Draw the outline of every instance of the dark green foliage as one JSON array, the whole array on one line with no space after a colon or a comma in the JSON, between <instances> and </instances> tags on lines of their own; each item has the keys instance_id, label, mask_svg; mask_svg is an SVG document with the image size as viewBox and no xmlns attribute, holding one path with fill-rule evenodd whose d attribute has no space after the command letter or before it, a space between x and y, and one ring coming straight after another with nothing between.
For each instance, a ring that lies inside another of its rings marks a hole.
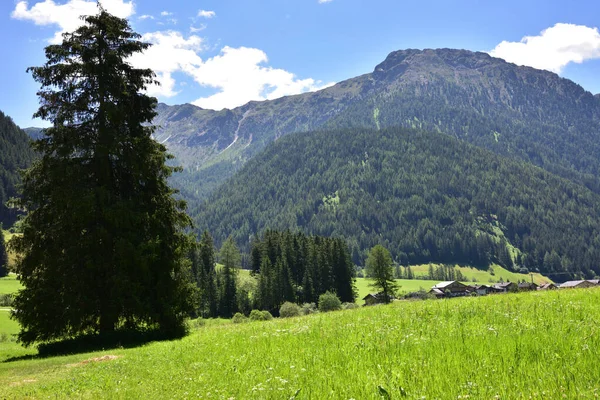
<instances>
[{"instance_id":1,"label":"dark green foliage","mask_svg":"<svg viewBox=\"0 0 600 400\"><path fill-rule=\"evenodd\" d=\"M218 298L215 255L213 240L208 231L205 231L202 235L201 239L192 255L192 267L199 291L199 296L198 313L204 318L218 316Z\"/></svg>"},{"instance_id":2,"label":"dark green foliage","mask_svg":"<svg viewBox=\"0 0 600 400\"><path fill-rule=\"evenodd\" d=\"M217 278L219 297L219 316L226 318L231 317L238 309L237 284L237 278L238 268L240 261L240 254L232 238L230 236L223 244L220 253L220 261L223 266L220 270Z\"/></svg>"},{"instance_id":3,"label":"dark green foliage","mask_svg":"<svg viewBox=\"0 0 600 400\"><path fill-rule=\"evenodd\" d=\"M18 128L11 119L0 111L0 223L4 223L5 227L9 227L15 220L17 216L16 210L7 208L6 203L10 198L17 195L17 190L16 188L20 181L19 171L28 167L34 159L34 153L29 144L29 139L25 132Z\"/></svg>"},{"instance_id":4,"label":"dark green foliage","mask_svg":"<svg viewBox=\"0 0 600 400\"><path fill-rule=\"evenodd\" d=\"M344 241L339 239L311 236L307 236L301 233L266 231L261 239L255 239L252 244L253 264L261 266L258 270L258 288L256 298L259 308L276 311L283 302L308 303L316 303L323 292L330 291L335 293L344 301L353 302L356 296L354 285L354 266L351 261L348 248Z\"/></svg>"},{"instance_id":5,"label":"dark green foliage","mask_svg":"<svg viewBox=\"0 0 600 400\"><path fill-rule=\"evenodd\" d=\"M284 302L281 306L279 310L279 316L282 318L286 318L300 316L301 314L301 310L300 306L294 303L290 302Z\"/></svg>"},{"instance_id":6,"label":"dark green foliage","mask_svg":"<svg viewBox=\"0 0 600 400\"><path fill-rule=\"evenodd\" d=\"M319 296L318 307L319 311L323 312L336 311L342 309L342 303L336 294L328 291Z\"/></svg>"},{"instance_id":7,"label":"dark green foliage","mask_svg":"<svg viewBox=\"0 0 600 400\"><path fill-rule=\"evenodd\" d=\"M8 254L5 241L4 236L2 229L2 223L0 223L0 277L2 277L7 276L9 271L8 268Z\"/></svg>"},{"instance_id":8,"label":"dark green foliage","mask_svg":"<svg viewBox=\"0 0 600 400\"><path fill-rule=\"evenodd\" d=\"M357 264L363 264L368 249L380 243L390 250L394 259L404 265L434 262L487 266L492 261L510 267L505 249L508 242L521 251L522 264L514 265L515 270L522 266L567 280L566 272L591 277L600 273L600 235L597 228L600 224L600 197L589 190L525 163L509 160L445 135L397 128L386 130L341 130L289 135L281 139L249 163L205 204L199 218L213 233L217 242L232 234L243 247L248 248L247 238L270 229L300 229L309 234L344 237ZM543 257L554 250L565 263L546 264ZM307 259L307 265L327 266L313 251ZM319 282L327 282L328 276L319 276ZM405 276L413 275L408 268Z\"/></svg>"},{"instance_id":9,"label":"dark green foliage","mask_svg":"<svg viewBox=\"0 0 600 400\"><path fill-rule=\"evenodd\" d=\"M390 302L395 295L396 291L398 288L394 276L392 257L389 251L381 245L375 245L370 251L365 264L368 272L368 275L372 281L371 285L377 292L382 294L385 303Z\"/></svg>"},{"instance_id":10,"label":"dark green foliage","mask_svg":"<svg viewBox=\"0 0 600 400\"><path fill-rule=\"evenodd\" d=\"M181 231L191 223L184 211L185 203L174 199L175 192L166 183L174 168L165 165L168 157L165 147L152 139L153 127L147 125L155 115L156 100L140 93L154 78L152 71L132 68L125 60L133 54L143 51L148 45L138 41L140 36L131 30L126 20L117 18L101 10L98 15L85 18L86 24L75 31L64 35L62 44L46 47L47 63L41 67L29 68L34 78L42 87L39 93L41 106L35 116L51 121L53 126L45 130L45 137L35 142L34 148L42 157L25 173L20 207L30 211L23 224L23 235L14 239L14 249L23 256L15 267L25 288L16 296L14 316L23 328L18 337L22 343L47 342L95 333L110 335L117 330L158 330L165 334L179 335L185 332L184 318L193 311L191 297L194 290L189 266L186 262L190 241Z\"/></svg>"}]
</instances>

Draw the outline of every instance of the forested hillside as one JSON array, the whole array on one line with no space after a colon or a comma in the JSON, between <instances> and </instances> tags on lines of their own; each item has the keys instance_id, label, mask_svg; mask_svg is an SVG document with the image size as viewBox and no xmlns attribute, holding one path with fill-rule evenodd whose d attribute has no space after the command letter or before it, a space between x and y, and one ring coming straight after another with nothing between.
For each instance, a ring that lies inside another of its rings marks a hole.
<instances>
[{"instance_id":1,"label":"forested hillside","mask_svg":"<svg viewBox=\"0 0 600 400\"><path fill-rule=\"evenodd\" d=\"M0 111L0 222L7 226L14 222L16 214L5 206L6 201L11 197L16 195L16 186L20 180L19 170L28 167L33 159L33 153L29 146L29 138L11 119Z\"/></svg>"},{"instance_id":2,"label":"forested hillside","mask_svg":"<svg viewBox=\"0 0 600 400\"><path fill-rule=\"evenodd\" d=\"M369 127L375 129L400 126L442 132L508 157L526 161L599 192L600 152L600 99L573 82L550 72L514 65L486 54L461 50L440 49L436 50L403 50L392 53L370 73L344 81L320 91L261 102L252 102L232 110L204 110L188 104L177 106L158 105L159 114L153 122L161 127L156 133L157 140L166 144L186 170L173 179L189 200L204 198L268 144L280 137L293 132L354 127Z\"/></svg>"},{"instance_id":3,"label":"forested hillside","mask_svg":"<svg viewBox=\"0 0 600 400\"><path fill-rule=\"evenodd\" d=\"M483 265L493 261L512 269L524 267L564 280L569 274L591 276L600 274L600 255L600 196L585 188L526 163L510 160L443 134L396 128L379 130L353 129L296 134L282 138L252 160L237 174L216 192L203 206L191 211L199 229L208 229L219 243L230 234L247 249L253 236L267 229L300 229L308 233L347 238L354 262L363 263L366 249L380 243L389 249L400 263L453 262Z\"/></svg>"}]
</instances>

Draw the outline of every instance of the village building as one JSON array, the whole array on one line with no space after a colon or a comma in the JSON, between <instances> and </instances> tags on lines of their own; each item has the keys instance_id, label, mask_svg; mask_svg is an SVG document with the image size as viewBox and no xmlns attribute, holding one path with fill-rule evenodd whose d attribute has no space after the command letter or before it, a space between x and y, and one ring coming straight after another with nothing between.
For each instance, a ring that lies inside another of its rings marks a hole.
<instances>
[{"instance_id":1,"label":"village building","mask_svg":"<svg viewBox=\"0 0 600 400\"><path fill-rule=\"evenodd\" d=\"M538 286L538 285L532 282L522 282L518 284L518 290L521 291L533 291L537 290Z\"/></svg>"},{"instance_id":2,"label":"village building","mask_svg":"<svg viewBox=\"0 0 600 400\"><path fill-rule=\"evenodd\" d=\"M481 295L480 296L489 294L491 291L491 290L490 286L484 285L475 285L474 288L477 295Z\"/></svg>"},{"instance_id":3,"label":"village building","mask_svg":"<svg viewBox=\"0 0 600 400\"><path fill-rule=\"evenodd\" d=\"M386 299L384 294L380 292L381 293L370 293L362 299L365 303L364 302L363 306L367 306L386 303ZM388 302L393 301L394 297L393 296L389 296L389 298Z\"/></svg>"},{"instance_id":4,"label":"village building","mask_svg":"<svg viewBox=\"0 0 600 400\"><path fill-rule=\"evenodd\" d=\"M537 290L555 290L559 288L553 283L545 283L547 284L543 284L538 287Z\"/></svg>"},{"instance_id":5,"label":"village building","mask_svg":"<svg viewBox=\"0 0 600 400\"><path fill-rule=\"evenodd\" d=\"M590 282L596 285L597 286L599 286L600 284L600 280L596 279L594 280L587 280Z\"/></svg>"},{"instance_id":6,"label":"village building","mask_svg":"<svg viewBox=\"0 0 600 400\"><path fill-rule=\"evenodd\" d=\"M578 280L576 281L568 281L561 284L560 284L559 288L561 289L582 288L588 288L597 286L593 282L585 280Z\"/></svg>"},{"instance_id":7,"label":"village building","mask_svg":"<svg viewBox=\"0 0 600 400\"><path fill-rule=\"evenodd\" d=\"M433 286L429 292L439 298L444 297L456 297L465 296L469 295L474 292L474 288L457 281L444 281L446 282L441 282Z\"/></svg>"},{"instance_id":8,"label":"village building","mask_svg":"<svg viewBox=\"0 0 600 400\"><path fill-rule=\"evenodd\" d=\"M503 282L494 284L492 287L492 291L498 293L514 292L518 291L518 286L516 283L508 281L509 282Z\"/></svg>"}]
</instances>

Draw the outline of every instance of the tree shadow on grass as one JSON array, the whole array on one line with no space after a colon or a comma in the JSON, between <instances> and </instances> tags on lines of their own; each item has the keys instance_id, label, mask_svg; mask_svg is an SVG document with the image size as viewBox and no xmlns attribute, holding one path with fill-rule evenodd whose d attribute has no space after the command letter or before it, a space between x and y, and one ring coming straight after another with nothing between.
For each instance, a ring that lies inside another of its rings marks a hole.
<instances>
[{"instance_id":1,"label":"tree shadow on grass","mask_svg":"<svg viewBox=\"0 0 600 400\"><path fill-rule=\"evenodd\" d=\"M38 354L32 355L27 355L8 358L2 362L5 363L26 360L42 359L50 357L71 355L115 349L133 348L142 346L151 342L160 341L168 341L182 338L187 333L181 332L176 334L157 331L118 331L108 334L96 334L84 335L69 339L49 343L45 343L37 345Z\"/></svg>"}]
</instances>

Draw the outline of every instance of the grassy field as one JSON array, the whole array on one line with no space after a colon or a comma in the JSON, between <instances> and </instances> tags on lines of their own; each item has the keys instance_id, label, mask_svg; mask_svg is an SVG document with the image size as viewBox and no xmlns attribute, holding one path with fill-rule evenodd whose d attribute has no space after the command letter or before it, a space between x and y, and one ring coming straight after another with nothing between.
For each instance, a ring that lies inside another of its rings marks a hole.
<instances>
[{"instance_id":1,"label":"grassy field","mask_svg":"<svg viewBox=\"0 0 600 400\"><path fill-rule=\"evenodd\" d=\"M600 337L597 319L597 306L600 302L600 289L539 292L432 301L398 302L388 306L380 306L281 320L234 325L227 323L202 327L183 340L151 343L135 349L118 349L69 356L5 362L10 348L0 346L0 397L1 398L106 398L301 399L379 399L383 398L432 399L511 399L596 398L600 390L600 369L596 367L600 356ZM14 349L14 354L23 354L28 351Z\"/></svg>"},{"instance_id":2,"label":"grassy field","mask_svg":"<svg viewBox=\"0 0 600 400\"><path fill-rule=\"evenodd\" d=\"M489 270L485 270L477 269L472 267L455 265L457 266L454 267L461 271L462 274L471 281L482 282L480 283L488 284L492 282L497 282L501 277L503 281L517 282L524 280L529 282L532 277L528 274L523 274L509 271L496 264L492 264ZM430 264L424 264L422 265L410 266L415 276L424 276L428 275L429 267ZM538 273L533 273L533 279L536 284L548 283L552 282L550 279ZM434 268L439 264L431 264Z\"/></svg>"},{"instance_id":3,"label":"grassy field","mask_svg":"<svg viewBox=\"0 0 600 400\"><path fill-rule=\"evenodd\" d=\"M18 291L22 286L20 282L16 279L16 275L14 274L9 274L9 276L1 278L0 279L0 294L14 293Z\"/></svg>"}]
</instances>

